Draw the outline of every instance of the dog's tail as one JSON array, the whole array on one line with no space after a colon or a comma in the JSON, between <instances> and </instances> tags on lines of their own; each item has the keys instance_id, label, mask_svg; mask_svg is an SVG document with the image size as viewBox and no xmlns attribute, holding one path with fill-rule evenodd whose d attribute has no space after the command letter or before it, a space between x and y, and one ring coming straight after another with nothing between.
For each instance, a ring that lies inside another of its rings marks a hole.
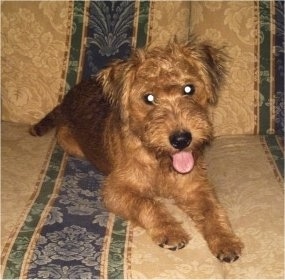
<instances>
[{"instance_id":1,"label":"dog's tail","mask_svg":"<svg viewBox=\"0 0 285 280\"><path fill-rule=\"evenodd\" d=\"M31 127L29 131L31 135L36 136L42 136L55 127L56 127L59 122L61 114L61 111L60 106L57 106L50 112L41 120L36 124Z\"/></svg>"}]
</instances>

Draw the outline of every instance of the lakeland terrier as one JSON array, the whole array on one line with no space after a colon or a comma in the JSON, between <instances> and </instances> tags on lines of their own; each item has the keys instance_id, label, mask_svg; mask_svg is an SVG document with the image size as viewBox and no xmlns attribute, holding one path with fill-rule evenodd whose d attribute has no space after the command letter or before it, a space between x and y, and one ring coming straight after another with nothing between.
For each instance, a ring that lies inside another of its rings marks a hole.
<instances>
[{"instance_id":1,"label":"lakeland terrier","mask_svg":"<svg viewBox=\"0 0 285 280\"><path fill-rule=\"evenodd\" d=\"M211 140L212 128L207 112L208 105L216 102L219 89L225 77L225 65L227 57L223 49L193 39L186 44L170 43L164 48L155 48L151 50L134 50L129 60L116 60L94 78L82 82L69 91L62 102L38 123L31 128L31 135L40 136L56 126L59 144L70 154L86 158L106 175L103 187L103 197L106 207L114 213L144 228L155 243L164 248L175 250L183 248L189 242L190 236L168 211L158 197L171 198L193 221L207 242L211 251L220 261L231 262L236 261L241 253L243 245L239 238L234 234L226 213L218 201L211 184L207 179L206 168L202 155L205 144Z\"/></svg>"}]
</instances>

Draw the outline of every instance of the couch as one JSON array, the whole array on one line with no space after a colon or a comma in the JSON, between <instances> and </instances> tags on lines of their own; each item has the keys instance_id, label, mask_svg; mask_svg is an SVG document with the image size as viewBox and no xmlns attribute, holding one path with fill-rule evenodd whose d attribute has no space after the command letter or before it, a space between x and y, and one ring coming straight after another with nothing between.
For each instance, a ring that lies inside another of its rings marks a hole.
<instances>
[{"instance_id":1,"label":"couch","mask_svg":"<svg viewBox=\"0 0 285 280\"><path fill-rule=\"evenodd\" d=\"M284 279L284 198L283 194L284 156L284 1L278 1L100 1L2 1L1 6L2 71L1 86L2 107L1 224L1 272L4 279L26 278L49 279L121 279L125 278L202 279L215 278L230 279ZM182 251L168 251L155 245L142 228L137 227L107 211L104 207L100 193L100 186L104 178L88 161L66 155L56 142L54 132L40 138L31 137L28 132L29 126L41 118L59 102L69 89L81 80L94 75L112 59L128 57L132 47L152 47L165 44L174 36L183 43L193 33L226 46L230 56L228 81L220 94L218 105L209 110L214 127L215 139L205 153L210 178L216 187L218 197L227 211L235 231L245 243L245 248L239 260L231 264L221 263L211 254L205 242L190 220L173 205L172 201L165 201L170 210L191 234L192 240Z\"/></svg>"}]
</instances>

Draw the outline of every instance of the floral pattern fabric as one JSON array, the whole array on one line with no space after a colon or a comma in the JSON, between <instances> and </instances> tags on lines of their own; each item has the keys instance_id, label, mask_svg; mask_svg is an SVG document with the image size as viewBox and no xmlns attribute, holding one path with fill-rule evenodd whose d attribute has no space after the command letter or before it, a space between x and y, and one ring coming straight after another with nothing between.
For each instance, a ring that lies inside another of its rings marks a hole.
<instances>
[{"instance_id":1,"label":"floral pattern fabric","mask_svg":"<svg viewBox=\"0 0 285 280\"><path fill-rule=\"evenodd\" d=\"M124 2L120 1L115 2L109 1L90 1L90 14L87 35L87 45L85 53L84 71L83 78L87 79L87 78L96 73L110 61L117 58L123 59L129 57L131 49L132 40L133 22L135 11L135 2L133 1Z\"/></svg>"},{"instance_id":2,"label":"floral pattern fabric","mask_svg":"<svg viewBox=\"0 0 285 280\"><path fill-rule=\"evenodd\" d=\"M251 134L283 134L284 128L283 108L284 104L284 1L168 1L164 2L154 1L62 1L50 2L8 1L3 4L2 15L2 88L3 120L16 122L33 123L53 108L67 91L76 83L95 74L110 61L117 58L125 59L129 56L132 47L153 47L165 44L176 36L177 41L186 42L190 33L198 34L201 39L209 39L219 45L226 45L230 57L228 78L220 97L218 106L211 111L216 135Z\"/></svg>"},{"instance_id":3,"label":"floral pattern fabric","mask_svg":"<svg viewBox=\"0 0 285 280\"><path fill-rule=\"evenodd\" d=\"M100 191L103 176L86 161L69 157L56 145L52 134L39 139L28 136L26 126L4 123L2 132L3 142L3 185L4 195L2 226L2 268L3 278L73 279L196 278L284 278L283 256L284 239L283 194L282 190L284 166L282 140L274 135L221 137L216 139L211 150L206 153L210 176L217 187L218 195L226 208L235 229L245 242L246 248L239 261L230 265L220 264L210 253L205 242L193 225L170 201L165 201L170 210L192 235L192 240L186 248L177 252L170 252L155 246L143 229L136 227L108 212L103 206ZM5 1L2 6L2 119L25 124L35 122L52 108L74 84L93 75L114 58L127 58L132 47L138 47L163 45L175 36L180 41L186 41L190 32L200 34L202 38L226 45L232 60L229 65L229 78L221 94L218 106L211 111L216 135L257 134L281 134L284 130L283 108L284 104L284 3L280 1L169 1L165 2L149 1Z\"/></svg>"},{"instance_id":4,"label":"floral pattern fabric","mask_svg":"<svg viewBox=\"0 0 285 280\"><path fill-rule=\"evenodd\" d=\"M36 121L43 116L44 112L50 111L57 103L59 95L64 87L64 75L66 64L66 42L71 29L70 24L71 4L67 1L44 1L40 2L24 1L6 1L2 3L1 29L2 47L1 57L2 61L2 80L1 84L2 100L2 119L20 123L31 123Z\"/></svg>"},{"instance_id":5,"label":"floral pattern fabric","mask_svg":"<svg viewBox=\"0 0 285 280\"><path fill-rule=\"evenodd\" d=\"M32 256L30 268L27 274L28 278L40 278L44 275L47 278L53 278L56 271L61 271L61 267L66 267L66 278L70 278L75 271L81 271L88 279L97 275L99 277L101 252L108 218L108 214L106 210L102 205L99 186L102 182L102 176L85 161L78 160L70 157L67 161L67 163L60 191L54 204L48 214L46 222L42 229Z\"/></svg>"},{"instance_id":6,"label":"floral pattern fabric","mask_svg":"<svg viewBox=\"0 0 285 280\"><path fill-rule=\"evenodd\" d=\"M191 30L198 34L202 34L202 38L210 40L226 46L231 59L228 68L229 72L226 83L220 95L219 104L211 111L216 135L245 134L273 134L284 129L284 122L281 118L284 105L284 90L282 86L284 82L284 71L283 67L284 55L284 28L282 23L284 16L284 2L280 1L222 1L218 2L200 1L194 1L191 6L191 21Z\"/></svg>"}]
</instances>

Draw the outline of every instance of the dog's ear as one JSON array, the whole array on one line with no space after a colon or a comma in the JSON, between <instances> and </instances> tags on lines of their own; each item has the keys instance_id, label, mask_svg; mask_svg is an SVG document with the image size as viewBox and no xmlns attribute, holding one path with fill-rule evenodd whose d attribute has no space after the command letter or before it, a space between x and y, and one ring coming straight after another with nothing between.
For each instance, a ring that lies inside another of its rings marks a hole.
<instances>
[{"instance_id":1,"label":"dog's ear","mask_svg":"<svg viewBox=\"0 0 285 280\"><path fill-rule=\"evenodd\" d=\"M127 112L129 111L126 109L122 110L121 108L128 108L128 98L133 82L134 77L132 69L132 64L128 61L116 60L107 67L99 72L97 75L97 80L102 87L103 94L106 98L111 106L112 106L114 110L117 110L123 122L127 121L128 117Z\"/></svg>"},{"instance_id":2,"label":"dog's ear","mask_svg":"<svg viewBox=\"0 0 285 280\"><path fill-rule=\"evenodd\" d=\"M108 66L99 72L97 76L97 79L102 87L103 94L111 105L118 106L121 102L123 97L126 93L125 73L127 69L127 67L126 62L125 62L121 60L116 60Z\"/></svg>"},{"instance_id":3,"label":"dog's ear","mask_svg":"<svg viewBox=\"0 0 285 280\"><path fill-rule=\"evenodd\" d=\"M224 82L227 74L227 71L226 64L229 59L228 55L226 53L224 48L217 48L212 46L208 44L202 44L200 49L204 52L205 56L204 62L206 65L206 69L210 78L211 82L211 84L207 86L209 86L211 91L212 91L212 94L209 99L209 103L216 103L217 99L217 94Z\"/></svg>"},{"instance_id":4,"label":"dog's ear","mask_svg":"<svg viewBox=\"0 0 285 280\"><path fill-rule=\"evenodd\" d=\"M229 58L226 52L224 47L219 48L205 42L199 43L194 43L191 41L186 44L190 57L195 59L196 63L202 74L202 78L204 82L208 96L207 99L210 104L216 104L218 96L218 92L223 84L225 80L227 73L227 69L226 65Z\"/></svg>"},{"instance_id":5,"label":"dog's ear","mask_svg":"<svg viewBox=\"0 0 285 280\"><path fill-rule=\"evenodd\" d=\"M131 55L128 60L119 60L114 61L108 66L97 74L97 80L102 87L103 93L112 106L126 105L121 102L125 102L127 98L133 84L135 78L135 74L136 70L140 64L144 61L145 57L145 52L141 49L136 49L138 50L133 50Z\"/></svg>"}]
</instances>

